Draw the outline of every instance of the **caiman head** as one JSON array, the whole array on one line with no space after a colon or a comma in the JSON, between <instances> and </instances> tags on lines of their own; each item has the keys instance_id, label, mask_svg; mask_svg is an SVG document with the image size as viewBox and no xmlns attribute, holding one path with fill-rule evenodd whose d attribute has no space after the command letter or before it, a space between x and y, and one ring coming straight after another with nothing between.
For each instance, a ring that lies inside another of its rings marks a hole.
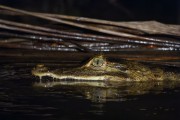
<instances>
[{"instance_id":1,"label":"caiman head","mask_svg":"<svg viewBox=\"0 0 180 120\"><path fill-rule=\"evenodd\" d=\"M37 65L32 71L32 74L36 76L39 76L40 78L44 76L48 76L56 79L63 80L67 80L92 81L108 81L106 80L115 81L119 80L117 81L127 80L127 74L125 68L126 66L122 64L115 63L107 61L107 59L102 55L98 55L91 59L84 65L80 67L76 68L67 68L51 70L43 65L41 64Z\"/></svg>"},{"instance_id":2,"label":"caiman head","mask_svg":"<svg viewBox=\"0 0 180 120\"><path fill-rule=\"evenodd\" d=\"M132 81L150 81L155 80L159 81L166 80L179 80L180 78L180 73L168 72L163 69L156 67L154 67L140 63L131 61L122 61L119 63L111 62L107 60L104 56L100 55L96 56L88 61L86 64L80 67L76 68L72 68L51 70L43 65L38 65L32 70L32 74L40 77L47 76L58 79L68 80L72 80L91 81L111 81L111 82L115 81L119 82Z\"/></svg>"}]
</instances>

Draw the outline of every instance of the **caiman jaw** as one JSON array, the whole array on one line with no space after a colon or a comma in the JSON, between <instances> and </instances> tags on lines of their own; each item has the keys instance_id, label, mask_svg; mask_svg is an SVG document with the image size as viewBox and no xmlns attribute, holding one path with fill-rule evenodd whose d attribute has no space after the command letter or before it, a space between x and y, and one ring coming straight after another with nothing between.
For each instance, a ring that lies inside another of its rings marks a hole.
<instances>
[{"instance_id":1,"label":"caiman jaw","mask_svg":"<svg viewBox=\"0 0 180 120\"><path fill-rule=\"evenodd\" d=\"M98 56L92 59L86 64L81 67L77 68L68 69L64 69L50 70L48 68L41 64L36 66L32 71L32 74L41 78L41 77L46 76L61 80L62 79L66 79L66 80L70 79L72 80L95 81L108 81L106 80L114 81L125 80L126 78L126 74L122 73L118 68L115 68L113 63L107 62L105 58L102 56Z\"/></svg>"},{"instance_id":2,"label":"caiman jaw","mask_svg":"<svg viewBox=\"0 0 180 120\"><path fill-rule=\"evenodd\" d=\"M54 70L50 70L46 67L43 65L38 65L32 70L32 74L41 78L41 77L46 76L54 78L63 81L63 80L72 81L93 82L97 82L97 81L101 82L106 81L118 82L135 81L152 81L156 80L160 81L165 80L179 80L180 76L179 74L171 72L166 72L162 69L156 68L152 68L142 64L135 62L127 62L115 63L107 61L106 60L103 56L96 56L84 65L82 67L74 68L58 69Z\"/></svg>"},{"instance_id":3,"label":"caiman jaw","mask_svg":"<svg viewBox=\"0 0 180 120\"><path fill-rule=\"evenodd\" d=\"M86 69L86 70L82 68L80 68L69 70L65 70L61 69L52 71L50 71L45 67L41 65L37 65L36 68L33 69L32 72L33 75L36 76L40 77L40 79L44 76L53 77L51 78L62 80L69 80L67 79L78 81L82 80L85 81L104 81L109 80L114 81L118 78L114 75L109 75L105 73L101 72L94 71L90 72L90 71Z\"/></svg>"}]
</instances>

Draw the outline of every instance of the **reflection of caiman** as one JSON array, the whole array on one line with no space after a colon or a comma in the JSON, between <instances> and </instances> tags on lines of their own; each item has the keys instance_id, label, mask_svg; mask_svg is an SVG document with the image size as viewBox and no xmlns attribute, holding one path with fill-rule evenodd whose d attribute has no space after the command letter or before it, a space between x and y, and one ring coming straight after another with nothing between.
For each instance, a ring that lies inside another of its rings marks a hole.
<instances>
[{"instance_id":1,"label":"reflection of caiman","mask_svg":"<svg viewBox=\"0 0 180 120\"><path fill-rule=\"evenodd\" d=\"M103 82L116 82L137 81L153 81L174 80L180 80L180 74L178 73L165 71L165 69L163 69L151 66L150 67L141 63L129 61L123 61L120 63L116 63L107 61L105 57L101 55L97 56L96 56L89 61L84 65L81 67L69 69L62 69L50 70L46 67L43 65L38 65L32 70L32 74L39 77L48 76L57 79L62 80L67 82L68 80L75 81L79 83L87 83L91 82L91 85L93 85L93 82L98 82L96 81Z\"/></svg>"},{"instance_id":2,"label":"reflection of caiman","mask_svg":"<svg viewBox=\"0 0 180 120\"><path fill-rule=\"evenodd\" d=\"M161 68L153 67L153 65L149 66L140 63L129 61L122 61L119 63L115 63L107 61L101 54L100 56L96 56L89 61L81 67L68 69L68 68L61 69L51 70L43 65L37 65L32 71L33 75L41 77L46 76L50 77L57 78L52 80L50 79L44 79L40 82L36 82L33 86L40 87L47 87L58 86L62 86L59 88L65 90L68 94L68 91L77 93L78 92L83 95L88 99L95 101L101 102L110 100L122 100L122 96L132 95L136 95L148 93L150 91L157 91L157 92L161 91L165 88L172 88L179 87L180 83L179 84L180 76L178 70L169 72L164 69L166 68L159 67Z\"/></svg>"},{"instance_id":3,"label":"reflection of caiman","mask_svg":"<svg viewBox=\"0 0 180 120\"><path fill-rule=\"evenodd\" d=\"M45 82L36 82L34 85L34 87L38 90L48 87L48 91L49 89L51 92L51 87L54 86L52 89L54 90L52 91L65 91L62 93L65 93L67 95L74 95L72 96L80 95L84 97L89 100L96 102L116 101L123 101L130 96L135 96L139 95L148 94L149 92L157 94L158 93L164 93L166 89L167 90L166 93L169 89L172 92L173 89L176 93L180 93L179 89L180 85L180 82L176 81L155 81L147 82L149 81L141 82L111 82L115 84L109 84L105 83L97 84L100 82L93 82L94 84L89 83L88 85L98 85L98 87L92 86L82 86L82 84L77 85L78 82L70 82L66 84L68 85L63 85L67 82L63 81L57 81L59 82L53 81L47 81ZM69 86L69 84L73 84L73 86ZM103 87L106 85L107 85L107 87Z\"/></svg>"}]
</instances>

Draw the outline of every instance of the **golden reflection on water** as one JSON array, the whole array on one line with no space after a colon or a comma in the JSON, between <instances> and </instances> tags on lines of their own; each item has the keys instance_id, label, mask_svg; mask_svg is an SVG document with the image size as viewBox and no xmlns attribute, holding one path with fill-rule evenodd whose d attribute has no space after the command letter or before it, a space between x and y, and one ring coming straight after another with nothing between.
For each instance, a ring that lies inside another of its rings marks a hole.
<instances>
[{"instance_id":1,"label":"golden reflection on water","mask_svg":"<svg viewBox=\"0 0 180 120\"><path fill-rule=\"evenodd\" d=\"M163 90L168 89L172 89L180 86L180 82L178 81L160 81L140 82L100 82L92 81L94 82L88 81L78 81L70 80L48 81L47 80L45 81L36 82L32 85L36 88L44 88L46 89L54 87L55 88L62 88L65 90L74 92L76 94L77 92L83 95L85 98L95 102L117 101L119 101L125 100L124 98L128 96L146 94L151 92L156 94L159 93L163 92Z\"/></svg>"}]
</instances>

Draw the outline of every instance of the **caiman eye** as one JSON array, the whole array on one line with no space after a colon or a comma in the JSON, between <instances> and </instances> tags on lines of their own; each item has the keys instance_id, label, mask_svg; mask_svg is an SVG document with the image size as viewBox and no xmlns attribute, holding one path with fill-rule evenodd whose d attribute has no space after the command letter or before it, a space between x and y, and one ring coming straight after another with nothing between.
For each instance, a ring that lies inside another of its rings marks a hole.
<instances>
[{"instance_id":1,"label":"caiman eye","mask_svg":"<svg viewBox=\"0 0 180 120\"><path fill-rule=\"evenodd\" d=\"M104 59L100 58L95 58L92 63L92 65L96 67L100 67L104 65L105 63Z\"/></svg>"}]
</instances>

